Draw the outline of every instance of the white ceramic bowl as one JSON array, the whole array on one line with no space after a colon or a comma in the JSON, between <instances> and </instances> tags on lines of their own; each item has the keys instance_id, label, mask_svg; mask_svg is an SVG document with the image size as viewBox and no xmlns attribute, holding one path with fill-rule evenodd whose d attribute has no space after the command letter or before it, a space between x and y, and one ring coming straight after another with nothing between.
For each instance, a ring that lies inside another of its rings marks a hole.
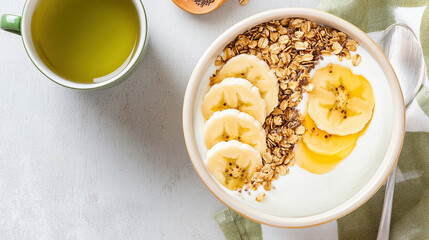
<instances>
[{"instance_id":1,"label":"white ceramic bowl","mask_svg":"<svg viewBox=\"0 0 429 240\"><path fill-rule=\"evenodd\" d=\"M263 12L250 17L234 25L218 37L207 49L198 62L190 78L185 95L183 113L183 130L188 151L193 164L200 177L212 193L221 201L229 207L244 216L255 221L268 225L293 228L314 226L334 220L347 214L359 207L371 197L382 185L394 167L399 156L402 145L405 129L405 110L402 93L396 76L390 64L382 52L372 40L361 30L347 21L333 15L313 9L293 8L285 8ZM199 105L197 97L203 89L208 89L200 86L208 85L209 80L202 77L212 64L214 60L229 42L233 41L236 36L261 23L290 17L299 17L314 21L320 24L341 30L357 41L370 53L380 66L386 77L387 81L386 86L390 86L391 102L393 109L393 119L391 135L386 144L386 150L379 164L373 170L368 178L359 189L355 189L353 195L344 201L322 212L306 216L288 217L280 216L258 209L235 198L217 183L207 170L204 163L204 157L199 150L194 126L195 120L195 110Z\"/></svg>"}]
</instances>

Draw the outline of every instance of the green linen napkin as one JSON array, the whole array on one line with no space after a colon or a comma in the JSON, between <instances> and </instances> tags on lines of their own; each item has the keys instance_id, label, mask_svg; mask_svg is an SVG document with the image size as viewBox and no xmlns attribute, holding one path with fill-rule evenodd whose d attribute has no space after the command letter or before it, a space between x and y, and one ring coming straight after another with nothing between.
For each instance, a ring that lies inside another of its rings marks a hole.
<instances>
[{"instance_id":1,"label":"green linen napkin","mask_svg":"<svg viewBox=\"0 0 429 240\"><path fill-rule=\"evenodd\" d=\"M218 212L215 216L215 220L216 220L224 235L227 240L262 240L262 232L261 225L245 218L233 211L228 208Z\"/></svg>"},{"instance_id":2,"label":"green linen napkin","mask_svg":"<svg viewBox=\"0 0 429 240\"><path fill-rule=\"evenodd\" d=\"M429 239L429 133L421 132L408 132L405 136L403 148L399 160L399 167L402 178L398 177L395 189L391 227L391 239ZM395 22L394 10L399 7L420 7L429 6L429 0L322 0L318 8L345 19L367 32L375 32L383 30ZM376 239L384 198L385 187L383 186L369 201L355 211L338 220L338 239ZM227 240L262 239L262 233L260 224L252 222L229 209L226 209L216 214L215 218ZM422 19L420 33L420 38L427 66L429 62L429 7L425 8ZM416 98L419 107L426 115L421 124L429 125L429 88L424 86L419 92Z\"/></svg>"}]
</instances>

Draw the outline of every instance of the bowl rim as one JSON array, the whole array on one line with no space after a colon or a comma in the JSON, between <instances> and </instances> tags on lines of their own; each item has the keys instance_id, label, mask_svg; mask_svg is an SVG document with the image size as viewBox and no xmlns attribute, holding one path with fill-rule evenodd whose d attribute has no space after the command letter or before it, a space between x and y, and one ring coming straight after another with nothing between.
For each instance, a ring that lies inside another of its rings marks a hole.
<instances>
[{"instance_id":1,"label":"bowl rim","mask_svg":"<svg viewBox=\"0 0 429 240\"><path fill-rule=\"evenodd\" d=\"M298 228L315 226L335 220L353 211L362 205L374 195L387 179L397 162L402 147L405 131L405 106L402 92L396 75L390 63L382 51L370 37L357 27L341 18L319 10L306 8L280 8L262 12L248 17L229 28L213 41L203 54L197 63L191 75L186 89L183 106L183 127L185 142L191 161L198 175L206 186L221 202L241 215L256 222L277 227ZM392 135L383 160L377 170L366 184L351 197L336 207L318 214L302 217L280 217L259 211L245 204L225 193L209 174L197 148L193 129L194 105L197 91L204 73L209 65L222 49L239 34L258 24L275 19L299 17L312 20L318 18L331 23L326 25L344 31L353 38L365 43L371 49L367 49L377 61L385 74L391 88L394 109L393 113L394 117Z\"/></svg>"}]
</instances>

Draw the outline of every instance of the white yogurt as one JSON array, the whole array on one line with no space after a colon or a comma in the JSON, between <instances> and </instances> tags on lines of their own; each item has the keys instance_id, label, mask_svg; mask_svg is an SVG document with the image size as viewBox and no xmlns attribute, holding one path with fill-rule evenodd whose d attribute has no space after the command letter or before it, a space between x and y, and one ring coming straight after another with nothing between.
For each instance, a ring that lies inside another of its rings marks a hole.
<instances>
[{"instance_id":1,"label":"white yogurt","mask_svg":"<svg viewBox=\"0 0 429 240\"><path fill-rule=\"evenodd\" d=\"M346 158L331 172L321 175L312 174L296 165L290 168L289 174L282 176L271 184L276 188L267 192L264 202L256 203L255 198L259 192L265 191L261 187L250 195L246 192L240 193L228 190L219 184L228 194L248 205L260 211L273 215L284 217L304 217L324 212L333 208L346 201L359 191L371 178L381 163L387 149L393 127L393 99L388 81L382 70L374 58L363 48L363 47L358 46L358 50L351 55L358 53L362 58L362 62L357 67L353 66L350 60L339 61L337 56L326 57L309 73L313 75L316 70L324 67L331 62L350 68L354 74L359 74L365 77L373 87L375 102L374 115L365 134L359 138L357 145L353 152ZM194 117L194 131L198 149L202 159L206 161L205 157L207 150L204 143L203 128L204 121L201 111L201 105L204 95L209 89L209 78L216 70L213 62L202 78L195 100ZM304 111L306 104L305 96L299 110Z\"/></svg>"}]
</instances>

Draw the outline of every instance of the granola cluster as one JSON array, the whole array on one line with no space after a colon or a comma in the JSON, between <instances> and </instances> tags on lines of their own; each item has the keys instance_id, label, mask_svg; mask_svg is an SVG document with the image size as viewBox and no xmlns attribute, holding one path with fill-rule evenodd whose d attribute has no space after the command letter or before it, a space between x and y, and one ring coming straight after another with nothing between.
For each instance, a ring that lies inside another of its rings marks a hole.
<instances>
[{"instance_id":1,"label":"granola cluster","mask_svg":"<svg viewBox=\"0 0 429 240\"><path fill-rule=\"evenodd\" d=\"M240 35L225 48L222 54L216 58L215 65L220 68L231 58L240 54L252 54L265 61L275 73L279 82L279 104L266 119L263 126L267 137L267 152L262 155L263 161L263 167L255 172L244 188L245 191L256 190L261 184L267 192L272 188L272 181L289 172L289 167L294 166L294 156L293 149L296 143L300 140L306 129L302 124L302 117L296 108L301 101L303 92L312 92L313 86L310 81L310 72L324 56L337 55L340 62L344 59L351 60L353 65L357 66L362 59L357 53L352 56L352 52L356 51L358 43L350 38L343 32L300 18L289 18L260 24ZM259 194L257 200L262 201L266 195ZM211 86L214 82L214 78L218 72L211 79Z\"/></svg>"}]
</instances>

